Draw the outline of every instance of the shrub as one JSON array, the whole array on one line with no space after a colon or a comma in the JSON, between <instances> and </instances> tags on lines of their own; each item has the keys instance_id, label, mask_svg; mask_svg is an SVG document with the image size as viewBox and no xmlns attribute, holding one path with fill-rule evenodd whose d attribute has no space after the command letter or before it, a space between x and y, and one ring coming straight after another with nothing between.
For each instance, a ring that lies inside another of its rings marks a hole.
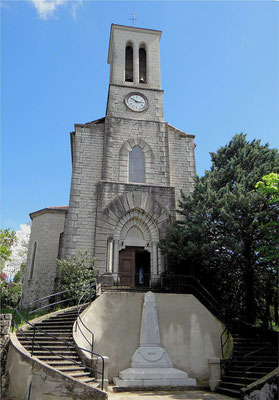
<instances>
[{"instance_id":1,"label":"shrub","mask_svg":"<svg viewBox=\"0 0 279 400\"><path fill-rule=\"evenodd\" d=\"M79 251L74 255L68 256L63 259L57 260L57 265L59 270L61 274L61 283L60 287L61 291L67 290L68 292L64 294L63 298L72 298L71 303L75 303L83 294L85 289L89 287L89 285L95 282L97 273L94 267L95 258L91 257L88 252Z\"/></svg>"}]
</instances>

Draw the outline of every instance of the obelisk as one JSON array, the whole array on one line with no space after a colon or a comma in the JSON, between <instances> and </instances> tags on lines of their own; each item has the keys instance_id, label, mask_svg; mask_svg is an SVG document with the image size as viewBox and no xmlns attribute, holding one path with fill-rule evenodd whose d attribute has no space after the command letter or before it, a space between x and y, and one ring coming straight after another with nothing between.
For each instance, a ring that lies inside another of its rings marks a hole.
<instances>
[{"instance_id":1,"label":"obelisk","mask_svg":"<svg viewBox=\"0 0 279 400\"><path fill-rule=\"evenodd\" d=\"M188 378L188 374L186 372L173 368L173 365L165 349L161 345L159 326L154 292L147 292L144 298L144 302L143 306L139 347L135 352L131 360L131 367L119 373L119 378L114 378L114 383L118 386L126 387L147 386L192 386L196 385L196 380Z\"/></svg>"}]
</instances>

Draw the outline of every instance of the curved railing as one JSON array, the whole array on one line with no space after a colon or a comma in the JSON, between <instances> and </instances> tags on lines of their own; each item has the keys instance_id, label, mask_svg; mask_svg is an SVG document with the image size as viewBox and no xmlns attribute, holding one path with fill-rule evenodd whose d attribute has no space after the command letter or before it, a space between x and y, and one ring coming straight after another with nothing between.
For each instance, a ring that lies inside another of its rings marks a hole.
<instances>
[{"instance_id":1,"label":"curved railing","mask_svg":"<svg viewBox=\"0 0 279 400\"><path fill-rule=\"evenodd\" d=\"M75 324L75 331L79 330L81 334L91 348L91 352L93 353L94 343L94 334L85 324L81 317L81 309L82 311L84 305L88 303L93 301L96 297L96 290L97 282L95 281L89 286L80 298L78 302L77 313L77 318ZM89 341L87 337L84 333L80 325L82 325L89 334L91 337L91 341Z\"/></svg>"},{"instance_id":2,"label":"curved railing","mask_svg":"<svg viewBox=\"0 0 279 400\"><path fill-rule=\"evenodd\" d=\"M101 388L103 391L104 385L104 369L105 361L103 356L90 350L77 346L46 331L33 324L28 320L30 315L41 310L48 308L53 308L60 304L72 301L76 299L75 297L61 299L52 303L49 303L42 306L41 303L48 301L53 297L58 298L58 296L64 295L67 293L71 292L71 290L66 290L47 296L43 297L32 302L28 306L26 319L17 307L15 311L18 316L19 316L20 320L25 322L30 328L33 332L32 340L31 345L31 358L33 355L35 345L43 349L60 357L64 360L70 361L77 365L85 368L95 375L101 375ZM85 352L90 354L91 359L95 357L101 359L102 364L101 371L99 371L89 366L83 361L77 361L70 359L59 353L59 351L53 351L45 346L36 341L36 333L42 333L47 336L52 338L70 348L73 348L81 352ZM18 330L23 336L27 337L26 332L22 329L19 328ZM33 308L36 303L40 303L38 308ZM78 304L78 310L80 311L81 307ZM14 322L15 327L18 328L17 324ZM90 287L95 283L94 282Z\"/></svg>"}]
</instances>

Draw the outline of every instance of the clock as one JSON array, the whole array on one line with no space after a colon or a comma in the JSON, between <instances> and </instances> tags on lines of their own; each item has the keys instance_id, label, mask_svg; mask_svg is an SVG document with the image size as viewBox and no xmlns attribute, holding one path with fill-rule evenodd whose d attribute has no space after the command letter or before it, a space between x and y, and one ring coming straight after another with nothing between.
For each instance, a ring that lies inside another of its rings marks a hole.
<instances>
[{"instance_id":1,"label":"clock","mask_svg":"<svg viewBox=\"0 0 279 400\"><path fill-rule=\"evenodd\" d=\"M133 92L135 93L129 93L125 98L125 103L127 107L133 111L140 112L146 110L148 106L148 102L146 97L143 95L139 93Z\"/></svg>"}]
</instances>

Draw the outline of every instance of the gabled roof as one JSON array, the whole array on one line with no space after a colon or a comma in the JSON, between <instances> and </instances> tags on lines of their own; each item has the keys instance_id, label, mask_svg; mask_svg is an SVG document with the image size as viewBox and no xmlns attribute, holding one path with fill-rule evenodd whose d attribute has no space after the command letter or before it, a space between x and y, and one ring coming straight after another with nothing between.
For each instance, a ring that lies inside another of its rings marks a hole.
<instances>
[{"instance_id":1,"label":"gabled roof","mask_svg":"<svg viewBox=\"0 0 279 400\"><path fill-rule=\"evenodd\" d=\"M192 137L190 138L195 138L195 135L189 134L183 131L178 129L179 128L176 128L170 124L168 122L167 124L168 126L175 131L183 136Z\"/></svg>"},{"instance_id":2,"label":"gabled roof","mask_svg":"<svg viewBox=\"0 0 279 400\"><path fill-rule=\"evenodd\" d=\"M105 121L105 117L101 117L101 118L94 120L93 121L82 124L77 124L73 125L76 127L83 127L87 125L98 124L103 123Z\"/></svg>"},{"instance_id":3,"label":"gabled roof","mask_svg":"<svg viewBox=\"0 0 279 400\"><path fill-rule=\"evenodd\" d=\"M69 208L68 206L57 206L55 207L47 207L31 213L29 215L32 220L33 220L34 217L45 213L67 213Z\"/></svg>"}]
</instances>

